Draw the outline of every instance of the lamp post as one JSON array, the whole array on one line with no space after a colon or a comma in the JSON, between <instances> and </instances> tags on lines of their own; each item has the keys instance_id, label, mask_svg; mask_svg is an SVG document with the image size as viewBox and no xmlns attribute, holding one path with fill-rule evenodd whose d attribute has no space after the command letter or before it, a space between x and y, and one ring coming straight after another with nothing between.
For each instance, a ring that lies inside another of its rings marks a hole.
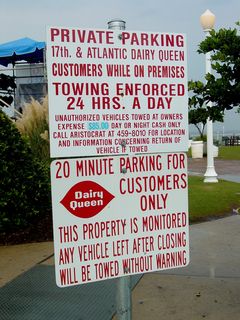
<instances>
[{"instance_id":1,"label":"lamp post","mask_svg":"<svg viewBox=\"0 0 240 320\"><path fill-rule=\"evenodd\" d=\"M217 175L217 174L214 167L213 146L213 128L212 119L211 121L209 117L207 120L207 169L204 175L204 182L209 183L214 183L218 182ZM215 15L209 10L207 10L201 15L200 20L201 24L204 31L206 35L206 37L208 36L210 31L213 29L215 21ZM211 73L211 53L207 51L206 56L206 74ZM207 104L208 107L212 107L212 103L210 100Z\"/></svg>"}]
</instances>

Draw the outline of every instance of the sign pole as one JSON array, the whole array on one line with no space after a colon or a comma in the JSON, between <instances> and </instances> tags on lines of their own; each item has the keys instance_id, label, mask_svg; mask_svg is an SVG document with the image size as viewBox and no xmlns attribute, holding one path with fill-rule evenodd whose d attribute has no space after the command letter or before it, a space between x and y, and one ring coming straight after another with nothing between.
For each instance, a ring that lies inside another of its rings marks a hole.
<instances>
[{"instance_id":1,"label":"sign pole","mask_svg":"<svg viewBox=\"0 0 240 320\"><path fill-rule=\"evenodd\" d=\"M117 279L117 292L116 296L117 300L116 302L117 308L117 319L120 320L130 320L132 319L131 314L132 307L131 290L131 277L129 276L125 276Z\"/></svg>"},{"instance_id":2,"label":"sign pole","mask_svg":"<svg viewBox=\"0 0 240 320\"><path fill-rule=\"evenodd\" d=\"M117 320L130 320L132 319L131 314L132 307L131 292L131 276L125 276L117 279L117 291L116 296L117 316ZM125 21L117 19L115 19L108 22L108 29L115 30L125 30Z\"/></svg>"}]
</instances>

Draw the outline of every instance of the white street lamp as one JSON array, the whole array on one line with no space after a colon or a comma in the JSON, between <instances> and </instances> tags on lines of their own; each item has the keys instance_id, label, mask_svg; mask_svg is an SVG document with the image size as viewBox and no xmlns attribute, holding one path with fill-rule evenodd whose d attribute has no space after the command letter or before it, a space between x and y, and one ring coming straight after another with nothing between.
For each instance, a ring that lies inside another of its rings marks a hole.
<instances>
[{"instance_id":1,"label":"white street lamp","mask_svg":"<svg viewBox=\"0 0 240 320\"><path fill-rule=\"evenodd\" d=\"M214 167L213 146L213 128L212 119L211 121L209 117L207 120L207 169L204 175L204 182L213 183L214 183L218 182L217 175L217 174ZM213 29L215 21L215 15L209 10L207 10L201 15L200 20L201 24L206 35L206 37L208 36L210 31ZM207 51L206 56L206 74L211 72L211 53ZM207 104L208 107L212 107L212 103L210 100Z\"/></svg>"}]
</instances>

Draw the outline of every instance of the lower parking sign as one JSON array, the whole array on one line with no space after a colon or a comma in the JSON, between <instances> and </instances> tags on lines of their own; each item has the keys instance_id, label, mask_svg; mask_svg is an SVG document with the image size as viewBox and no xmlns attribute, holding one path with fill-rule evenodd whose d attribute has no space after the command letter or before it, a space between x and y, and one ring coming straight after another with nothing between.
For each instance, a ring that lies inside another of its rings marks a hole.
<instances>
[{"instance_id":1,"label":"lower parking sign","mask_svg":"<svg viewBox=\"0 0 240 320\"><path fill-rule=\"evenodd\" d=\"M51 165L53 218L56 282L58 286L63 287L113 278L186 266L189 262L188 200L186 157L186 153L164 153L133 156L101 157L55 160Z\"/></svg>"}]
</instances>

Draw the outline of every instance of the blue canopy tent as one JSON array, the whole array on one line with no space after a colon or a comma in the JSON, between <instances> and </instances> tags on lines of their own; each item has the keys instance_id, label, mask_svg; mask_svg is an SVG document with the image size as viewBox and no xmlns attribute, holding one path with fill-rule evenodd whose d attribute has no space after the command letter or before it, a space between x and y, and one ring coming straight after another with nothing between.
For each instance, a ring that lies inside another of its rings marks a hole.
<instances>
[{"instance_id":1,"label":"blue canopy tent","mask_svg":"<svg viewBox=\"0 0 240 320\"><path fill-rule=\"evenodd\" d=\"M25 37L17 40L8 42L0 45L0 64L7 68L9 64L13 65L11 69L13 73L13 81L17 80L18 77L15 77L15 66L23 63L28 64L43 63L45 62L45 49L46 45L45 42L39 42L29 38ZM5 91L5 97L0 96L0 103L8 107L9 105L6 100L11 94L8 87L7 91L0 87L0 92L4 94ZM5 86L7 85L6 77L4 74L0 74L0 81L2 79ZM12 95L14 96L14 102L15 100L15 92L16 84L14 88L12 84L13 91ZM8 79L8 82L12 80Z\"/></svg>"},{"instance_id":2,"label":"blue canopy tent","mask_svg":"<svg viewBox=\"0 0 240 320\"><path fill-rule=\"evenodd\" d=\"M0 45L0 64L6 67L10 64L15 65L16 62L24 60L28 63L35 63L44 62L44 56L45 42L39 42L26 37L27 38L22 38L17 40L5 43Z\"/></svg>"}]
</instances>

